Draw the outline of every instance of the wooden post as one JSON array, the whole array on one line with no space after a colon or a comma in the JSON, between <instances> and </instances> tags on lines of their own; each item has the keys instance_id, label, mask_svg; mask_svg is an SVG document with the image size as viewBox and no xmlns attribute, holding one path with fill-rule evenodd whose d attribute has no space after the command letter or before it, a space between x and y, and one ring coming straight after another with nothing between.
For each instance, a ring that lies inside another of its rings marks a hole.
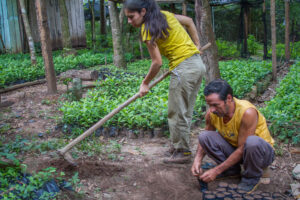
<instances>
[{"instance_id":1,"label":"wooden post","mask_svg":"<svg viewBox=\"0 0 300 200\"><path fill-rule=\"evenodd\" d=\"M289 33L290 35L289 28L289 20L290 22L289 17L290 9L289 0L285 0L285 57L287 62L289 62L290 58L290 44Z\"/></svg>"},{"instance_id":2,"label":"wooden post","mask_svg":"<svg viewBox=\"0 0 300 200\"><path fill-rule=\"evenodd\" d=\"M243 38L244 36L243 53L243 57L247 57L249 56L247 43L248 33L248 23L249 13L249 9L248 5L244 5L246 4L242 5L244 10L244 14L243 18L244 22L243 24L244 24L243 30L244 28L243 34L244 32Z\"/></svg>"},{"instance_id":3,"label":"wooden post","mask_svg":"<svg viewBox=\"0 0 300 200\"><path fill-rule=\"evenodd\" d=\"M89 9L90 9L92 15L91 18L91 26L92 42L92 46L94 50L95 48L96 39L95 30L95 16L94 12L95 0L92 0L92 2L88 1L89 5Z\"/></svg>"},{"instance_id":4,"label":"wooden post","mask_svg":"<svg viewBox=\"0 0 300 200\"><path fill-rule=\"evenodd\" d=\"M3 40L2 37L1 32L0 35L0 40L3 47L4 52L6 52L6 48Z\"/></svg>"},{"instance_id":5,"label":"wooden post","mask_svg":"<svg viewBox=\"0 0 300 200\"><path fill-rule=\"evenodd\" d=\"M104 0L100 0L100 34L105 35L106 33L106 19L105 6L105 2Z\"/></svg>"},{"instance_id":6,"label":"wooden post","mask_svg":"<svg viewBox=\"0 0 300 200\"><path fill-rule=\"evenodd\" d=\"M70 33L69 24L68 11L67 9L65 0L59 0L59 7L61 23L62 32L63 44L63 48L72 48Z\"/></svg>"},{"instance_id":7,"label":"wooden post","mask_svg":"<svg viewBox=\"0 0 300 200\"><path fill-rule=\"evenodd\" d=\"M201 57L203 61L206 66L206 84L207 84L211 81L217 79L215 78L220 78L220 72L218 62L218 58L217 47L215 39L215 37L212 26L211 13L211 9L208 0L195 0L196 25L201 45L205 45L209 42L211 43L211 47L201 55Z\"/></svg>"},{"instance_id":8,"label":"wooden post","mask_svg":"<svg viewBox=\"0 0 300 200\"><path fill-rule=\"evenodd\" d=\"M31 61L32 65L36 65L37 61L36 60L35 52L34 41L31 33L31 29L29 23L24 0L19 0L20 8L24 25L25 30L28 42L28 44L30 51Z\"/></svg>"},{"instance_id":9,"label":"wooden post","mask_svg":"<svg viewBox=\"0 0 300 200\"><path fill-rule=\"evenodd\" d=\"M275 0L271 0L270 2L270 6L271 24L271 30L272 48L272 77L273 81L276 81L277 77L277 68L276 51L276 27L275 10Z\"/></svg>"},{"instance_id":10,"label":"wooden post","mask_svg":"<svg viewBox=\"0 0 300 200\"><path fill-rule=\"evenodd\" d=\"M142 40L140 37L139 42L139 46L141 59L144 59L143 49L142 44Z\"/></svg>"},{"instance_id":11,"label":"wooden post","mask_svg":"<svg viewBox=\"0 0 300 200\"><path fill-rule=\"evenodd\" d=\"M263 5L263 11L262 18L264 30L264 35L263 39L264 43L263 41L264 45L264 52L263 59L266 60L267 58L267 53L268 55L267 48L267 30L266 15L266 4L265 0L264 0Z\"/></svg>"},{"instance_id":12,"label":"wooden post","mask_svg":"<svg viewBox=\"0 0 300 200\"><path fill-rule=\"evenodd\" d=\"M182 15L186 16L187 14L187 5L185 1L182 3Z\"/></svg>"},{"instance_id":13,"label":"wooden post","mask_svg":"<svg viewBox=\"0 0 300 200\"><path fill-rule=\"evenodd\" d=\"M126 68L126 61L124 56L124 52L122 44L122 34L120 28L119 13L118 15L117 3L114 1L109 1L111 0L108 1L109 9L109 13L110 17L112 34L113 40L113 44L114 56L113 61L114 59L114 65L121 68Z\"/></svg>"},{"instance_id":14,"label":"wooden post","mask_svg":"<svg viewBox=\"0 0 300 200\"><path fill-rule=\"evenodd\" d=\"M47 82L48 92L49 94L53 94L57 92L56 78L54 68L52 53L52 49L50 40L48 22L47 18L47 14L44 3L46 1L40 0L36 0L35 2L37 17L38 24L39 28L39 32L40 36L42 53L44 61L45 69L46 74L45 74Z\"/></svg>"}]
</instances>

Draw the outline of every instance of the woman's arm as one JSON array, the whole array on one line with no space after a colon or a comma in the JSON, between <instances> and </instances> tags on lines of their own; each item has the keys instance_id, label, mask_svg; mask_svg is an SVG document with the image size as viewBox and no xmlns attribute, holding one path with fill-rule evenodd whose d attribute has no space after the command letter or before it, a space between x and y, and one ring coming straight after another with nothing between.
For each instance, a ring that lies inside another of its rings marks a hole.
<instances>
[{"instance_id":1,"label":"woman's arm","mask_svg":"<svg viewBox=\"0 0 300 200\"><path fill-rule=\"evenodd\" d=\"M159 71L162 64L162 60L160 52L158 46L155 44L151 44L150 41L145 41L146 44L152 61L150 68L140 87L140 91L139 92L141 97L147 94L149 90L149 84L154 77L156 76Z\"/></svg>"},{"instance_id":2,"label":"woman's arm","mask_svg":"<svg viewBox=\"0 0 300 200\"><path fill-rule=\"evenodd\" d=\"M176 14L174 15L177 20L184 26L188 29L187 30L190 35L190 36L194 43L197 47L201 54L202 52L200 51L201 47L197 31L196 27L192 19L192 18L182 15L176 15Z\"/></svg>"}]
</instances>

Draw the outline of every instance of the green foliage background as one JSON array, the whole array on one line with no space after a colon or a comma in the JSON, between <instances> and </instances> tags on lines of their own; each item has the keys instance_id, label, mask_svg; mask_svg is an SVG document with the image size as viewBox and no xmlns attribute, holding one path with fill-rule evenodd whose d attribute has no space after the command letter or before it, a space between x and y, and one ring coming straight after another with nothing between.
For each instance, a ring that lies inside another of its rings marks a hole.
<instances>
[{"instance_id":1,"label":"green foliage background","mask_svg":"<svg viewBox=\"0 0 300 200\"><path fill-rule=\"evenodd\" d=\"M99 120L133 95L138 92L140 84L147 69L150 64L150 59L129 64L129 71L136 71L136 74L128 74L128 72L115 73L114 68L111 69L115 74L104 81L100 81L97 89L89 91L86 98L79 101L66 102L62 105L61 110L63 114L63 118L62 123L70 125L74 128L73 133L76 132L78 134ZM134 128L132 129L141 128L147 129L162 126L167 124L167 110L168 96L169 78L167 78L152 89L145 97L138 99L133 103L128 106L121 111L103 126L112 126ZM233 88L236 96L240 98L244 96L245 93L249 92L256 81L262 78L267 74L271 72L271 62L260 62L248 60L233 60L219 63L222 77L229 82ZM199 92L197 99L194 113L196 118L202 116L201 107L205 105L203 93L204 85L204 80L202 86ZM167 63L165 63L163 68L167 68Z\"/></svg>"},{"instance_id":2,"label":"green foliage background","mask_svg":"<svg viewBox=\"0 0 300 200\"><path fill-rule=\"evenodd\" d=\"M291 66L290 71L280 82L280 86L276 90L276 95L271 101L267 102L267 106L265 108L261 109L266 118L271 122L270 128L272 133L280 139L287 142L290 140L296 144L300 142L299 128L300 114L300 62L299 62Z\"/></svg>"}]
</instances>

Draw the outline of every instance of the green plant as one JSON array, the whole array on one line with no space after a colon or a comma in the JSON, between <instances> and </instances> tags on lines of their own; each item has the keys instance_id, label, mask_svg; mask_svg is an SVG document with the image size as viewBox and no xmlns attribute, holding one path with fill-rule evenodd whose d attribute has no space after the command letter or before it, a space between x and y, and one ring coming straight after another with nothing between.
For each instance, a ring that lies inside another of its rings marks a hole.
<instances>
[{"instance_id":1,"label":"green plant","mask_svg":"<svg viewBox=\"0 0 300 200\"><path fill-rule=\"evenodd\" d=\"M110 68L110 76L98 83L99 86L94 90L90 90L84 98L77 102L64 102L60 110L63 114L62 122L67 127L66 131L76 135L82 133L83 129L89 127L136 93L147 69L152 61L147 60L143 60L132 63L128 66L128 71L120 71ZM135 130L139 128L149 129L162 126L167 124L167 113L169 77L161 82L148 93L145 97L137 99L136 101L126 107L104 124L104 127L125 127ZM240 98L250 91L252 87L256 82L264 77L271 72L271 66L270 62L260 62L248 60L233 60L220 63L221 76L233 87L235 95ZM195 116L198 118L203 115L202 108L205 104L203 92L205 83L203 82L195 106ZM165 63L164 68L168 67Z\"/></svg>"},{"instance_id":2,"label":"green plant","mask_svg":"<svg viewBox=\"0 0 300 200\"><path fill-rule=\"evenodd\" d=\"M237 49L236 43L225 41L226 40L217 39L216 42L218 49L218 54L220 57L227 58L235 58L239 57L239 53Z\"/></svg>"},{"instance_id":3,"label":"green plant","mask_svg":"<svg viewBox=\"0 0 300 200\"><path fill-rule=\"evenodd\" d=\"M11 125L9 124L4 124L0 125L0 134L2 134L6 133L11 129Z\"/></svg>"},{"instance_id":4,"label":"green plant","mask_svg":"<svg viewBox=\"0 0 300 200\"><path fill-rule=\"evenodd\" d=\"M273 135L277 136L281 140L287 142L291 139L294 144L300 143L300 138L298 132L299 123L300 117L300 80L300 62L299 62L290 67L290 71L280 82L280 86L276 90L276 95L271 101L267 102L267 106L261 109L267 119L271 121L270 129Z\"/></svg>"},{"instance_id":5,"label":"green plant","mask_svg":"<svg viewBox=\"0 0 300 200\"><path fill-rule=\"evenodd\" d=\"M258 43L255 38L254 35L248 35L248 37L247 41L249 53L252 55L257 55L258 51L258 50L262 50L263 48L262 44Z\"/></svg>"},{"instance_id":6,"label":"green plant","mask_svg":"<svg viewBox=\"0 0 300 200\"><path fill-rule=\"evenodd\" d=\"M69 89L69 84L72 80L72 78L66 78L63 80L63 84L66 85L67 89L68 92Z\"/></svg>"},{"instance_id":7,"label":"green plant","mask_svg":"<svg viewBox=\"0 0 300 200\"><path fill-rule=\"evenodd\" d=\"M52 180L57 174L56 169L51 167L45 169L41 171L30 176L26 174L24 174L24 170L20 167L11 168L13 167L6 168L0 168L0 178L1 180L0 191L2 191L1 196L4 199L32 199L36 198L36 191L42 187L46 182ZM39 199L47 199L55 197L56 195L45 192Z\"/></svg>"},{"instance_id":8,"label":"green plant","mask_svg":"<svg viewBox=\"0 0 300 200\"><path fill-rule=\"evenodd\" d=\"M298 59L300 54L300 41L293 43L291 41L290 45L291 59ZM280 44L276 44L276 54L278 58L283 59L285 58L285 44L279 43ZM271 55L272 53L272 48L269 48L268 53L269 54Z\"/></svg>"}]
</instances>

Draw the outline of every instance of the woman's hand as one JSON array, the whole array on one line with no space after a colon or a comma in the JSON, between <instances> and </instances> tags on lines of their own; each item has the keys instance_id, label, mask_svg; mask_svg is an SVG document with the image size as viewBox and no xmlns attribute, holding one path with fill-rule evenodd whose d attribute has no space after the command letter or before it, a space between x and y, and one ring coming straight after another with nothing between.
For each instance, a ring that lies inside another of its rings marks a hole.
<instances>
[{"instance_id":1,"label":"woman's hand","mask_svg":"<svg viewBox=\"0 0 300 200\"><path fill-rule=\"evenodd\" d=\"M149 91L149 85L144 83L144 81L140 86L139 94L141 98L142 97L145 96Z\"/></svg>"},{"instance_id":2,"label":"woman's hand","mask_svg":"<svg viewBox=\"0 0 300 200\"><path fill-rule=\"evenodd\" d=\"M199 43L197 46L197 47L200 52L200 55L204 54L203 53L203 51L201 51L201 47Z\"/></svg>"}]
</instances>

